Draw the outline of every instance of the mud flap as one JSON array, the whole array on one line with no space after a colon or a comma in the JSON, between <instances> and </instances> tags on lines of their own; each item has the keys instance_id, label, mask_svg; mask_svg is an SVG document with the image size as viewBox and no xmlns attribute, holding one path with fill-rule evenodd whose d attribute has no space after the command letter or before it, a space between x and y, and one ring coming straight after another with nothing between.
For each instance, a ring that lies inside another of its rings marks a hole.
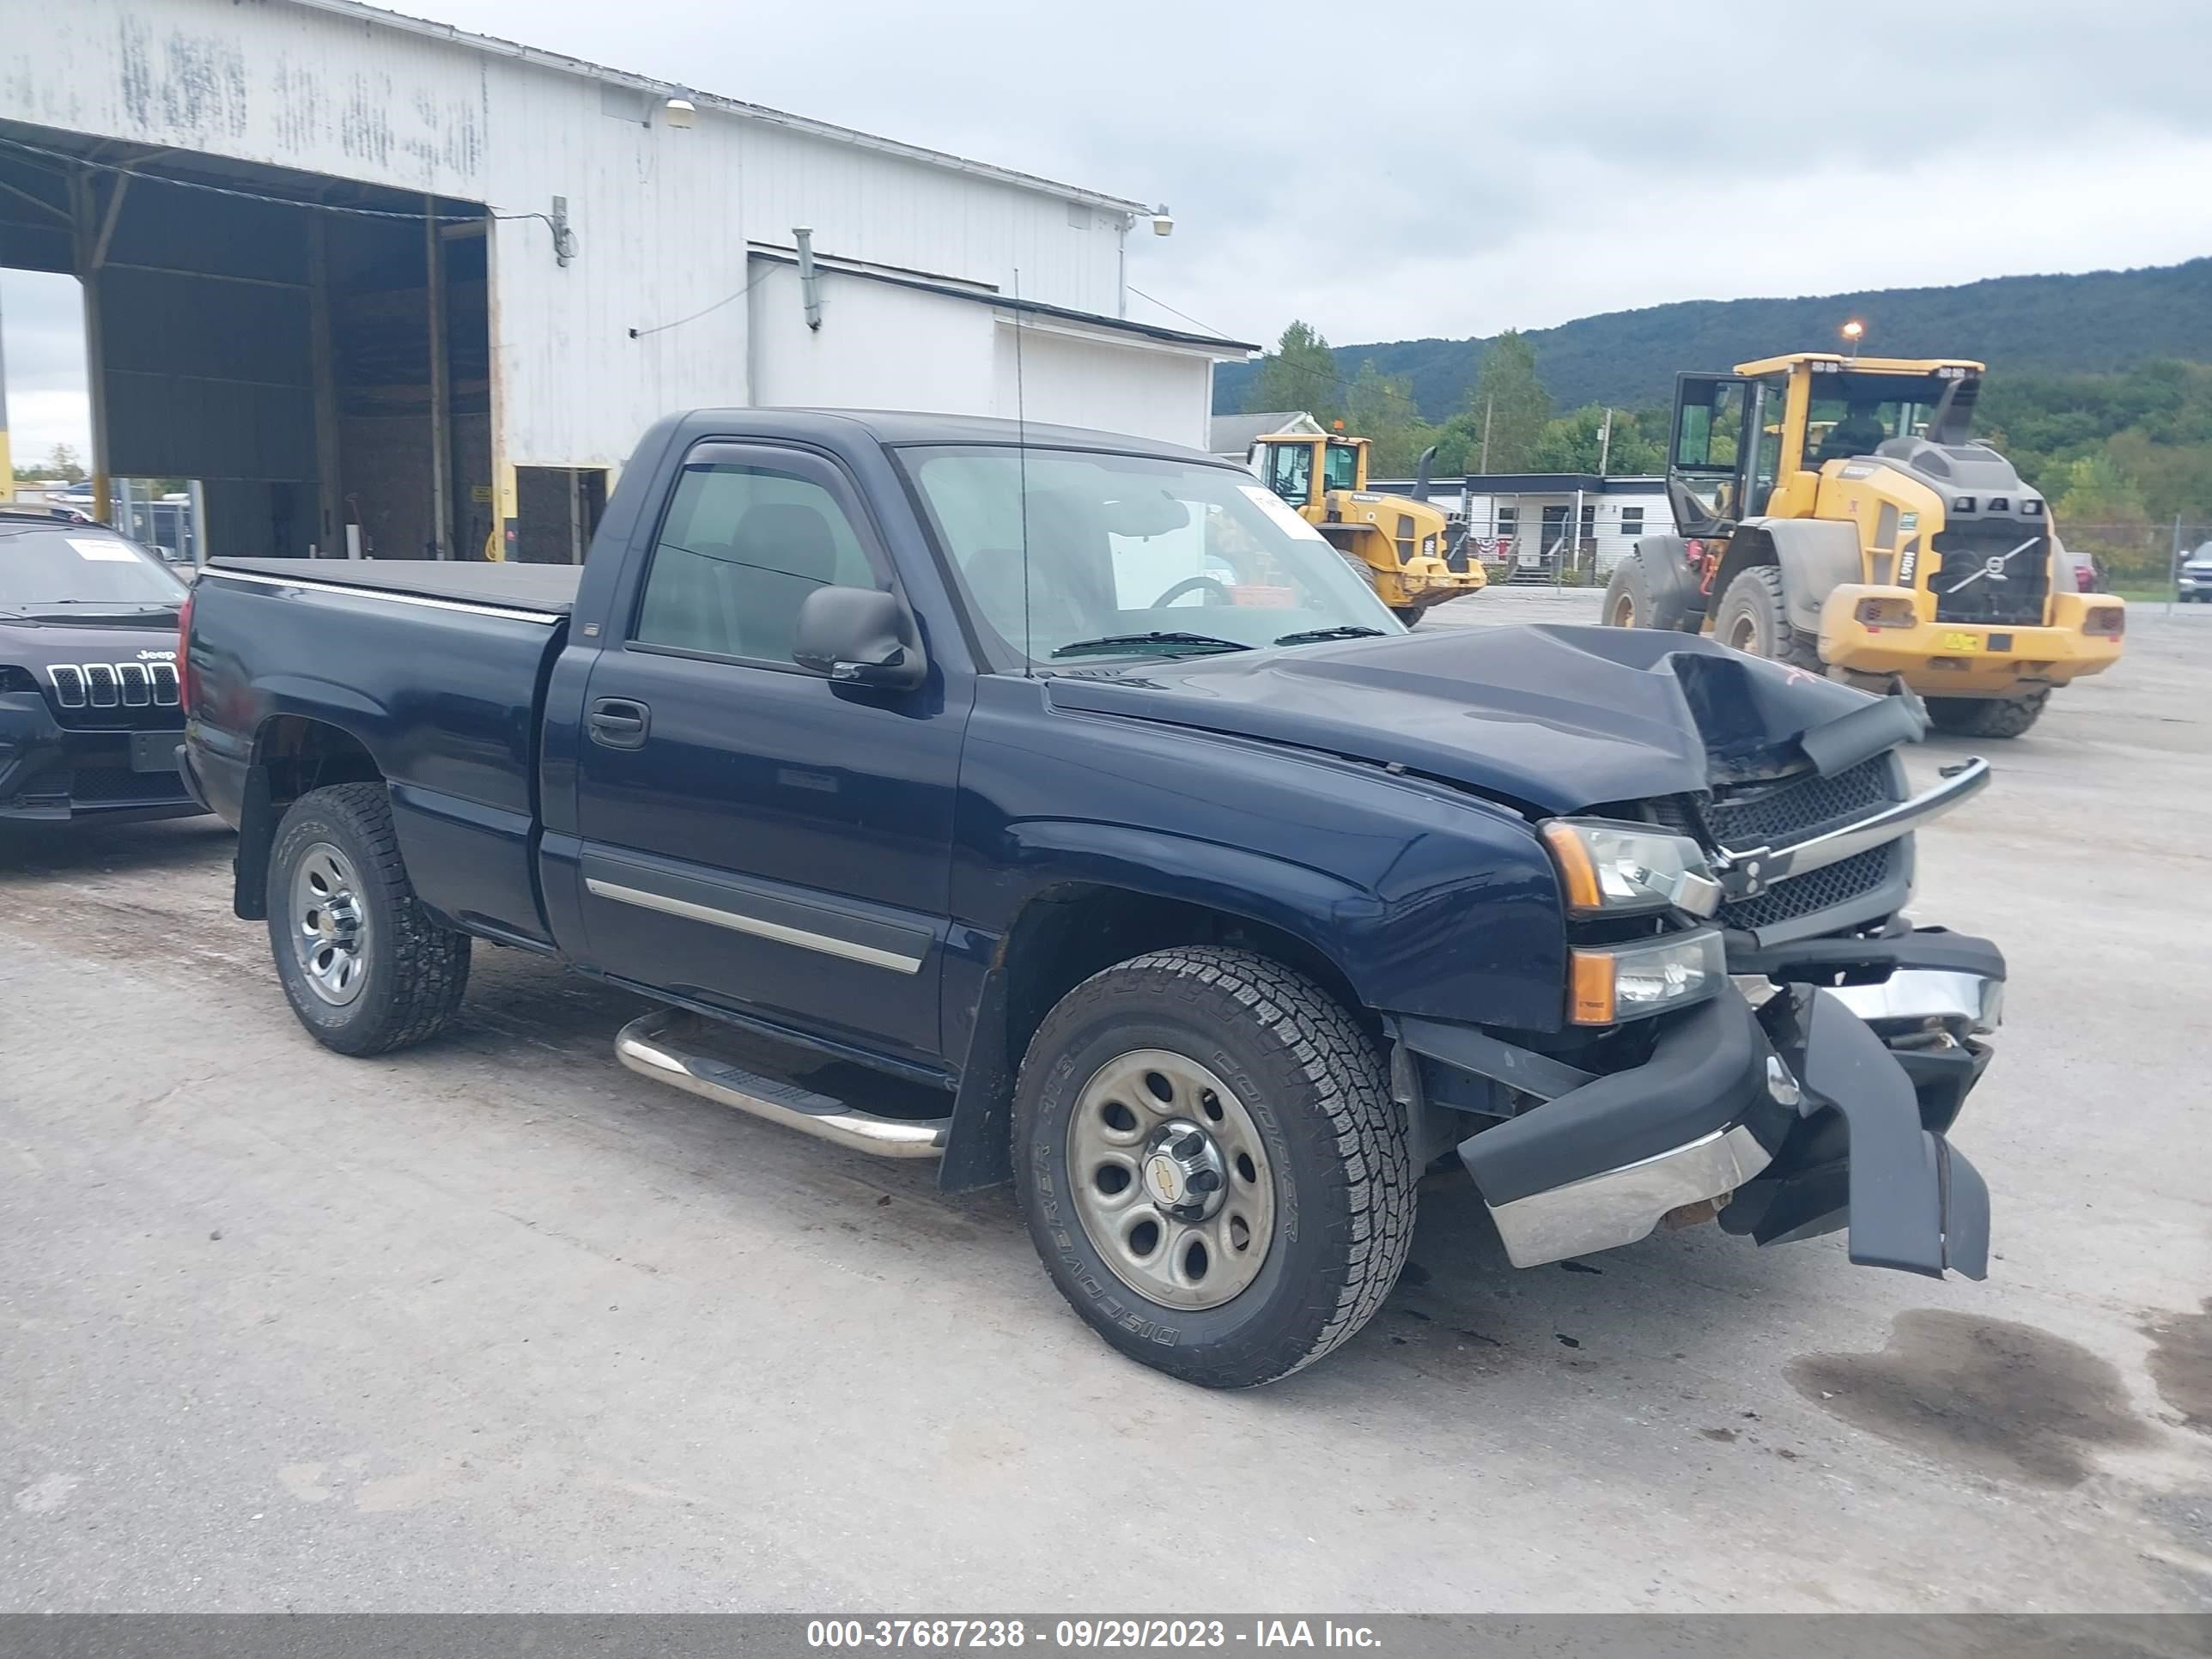
<instances>
[{"instance_id":1,"label":"mud flap","mask_svg":"<svg viewBox=\"0 0 2212 1659\"><path fill-rule=\"evenodd\" d=\"M1845 1170L1828 1166L1796 1176L1778 1168L1777 1190L1749 1230L1761 1244L1831 1231L1847 1203L1850 1260L1940 1278L1948 1268L1975 1279L1986 1278L1990 1218L1989 1191L1976 1169L1943 1138L1924 1128L1914 1085L1878 1036L1830 992L1813 991L1796 1069L1806 1097L1801 1109L1807 1116L1827 1106L1842 1115L1850 1146Z\"/></svg>"}]
</instances>

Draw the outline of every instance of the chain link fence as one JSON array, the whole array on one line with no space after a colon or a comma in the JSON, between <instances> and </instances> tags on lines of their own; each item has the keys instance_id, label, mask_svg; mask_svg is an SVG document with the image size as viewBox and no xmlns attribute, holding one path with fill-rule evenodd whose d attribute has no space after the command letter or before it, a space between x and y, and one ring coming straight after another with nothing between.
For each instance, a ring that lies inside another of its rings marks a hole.
<instances>
[{"instance_id":1,"label":"chain link fence","mask_svg":"<svg viewBox=\"0 0 2212 1659\"><path fill-rule=\"evenodd\" d=\"M2092 562L2094 584L2100 591L2118 592L2139 599L2169 599L2179 597L2178 581L2180 564L2200 547L2212 550L2212 520L2198 522L2185 520L2159 525L2135 523L2100 524L2061 520L2058 528L2059 541L2069 554Z\"/></svg>"}]
</instances>

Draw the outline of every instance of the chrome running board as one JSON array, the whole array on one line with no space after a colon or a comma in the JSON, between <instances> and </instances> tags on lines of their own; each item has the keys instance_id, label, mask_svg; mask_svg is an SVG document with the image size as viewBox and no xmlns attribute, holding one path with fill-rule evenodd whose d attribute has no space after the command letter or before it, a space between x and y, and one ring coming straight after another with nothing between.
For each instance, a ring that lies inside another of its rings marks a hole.
<instances>
[{"instance_id":1,"label":"chrome running board","mask_svg":"<svg viewBox=\"0 0 2212 1659\"><path fill-rule=\"evenodd\" d=\"M616 1038L616 1055L625 1066L644 1076L823 1139L878 1156L912 1158L939 1156L945 1146L951 1119L896 1119L852 1110L842 1103L793 1084L766 1078L680 1044L700 1028L700 1017L678 1011L658 1010L625 1024Z\"/></svg>"}]
</instances>

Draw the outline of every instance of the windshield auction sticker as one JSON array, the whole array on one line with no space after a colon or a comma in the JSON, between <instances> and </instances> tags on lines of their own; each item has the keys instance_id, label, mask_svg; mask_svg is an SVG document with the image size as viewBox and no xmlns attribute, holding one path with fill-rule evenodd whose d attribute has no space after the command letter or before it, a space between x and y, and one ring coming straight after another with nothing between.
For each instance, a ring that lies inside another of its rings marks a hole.
<instances>
[{"instance_id":1,"label":"windshield auction sticker","mask_svg":"<svg viewBox=\"0 0 2212 1659\"><path fill-rule=\"evenodd\" d=\"M1260 485L1238 485L1240 491L1258 506L1275 524L1287 533L1327 544L1327 538L1270 490Z\"/></svg>"},{"instance_id":2,"label":"windshield auction sticker","mask_svg":"<svg viewBox=\"0 0 2212 1659\"><path fill-rule=\"evenodd\" d=\"M94 538L64 538L68 544L82 559L93 562L136 562L136 556L126 544Z\"/></svg>"}]
</instances>

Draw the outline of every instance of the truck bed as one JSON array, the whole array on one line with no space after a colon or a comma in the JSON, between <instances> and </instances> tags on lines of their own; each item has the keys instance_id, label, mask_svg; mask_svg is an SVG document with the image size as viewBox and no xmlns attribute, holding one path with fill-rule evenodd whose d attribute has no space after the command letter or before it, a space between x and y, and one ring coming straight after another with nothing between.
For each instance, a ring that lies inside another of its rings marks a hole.
<instances>
[{"instance_id":1,"label":"truck bed","mask_svg":"<svg viewBox=\"0 0 2212 1659\"><path fill-rule=\"evenodd\" d=\"M581 566L529 563L495 563L477 561L246 559L220 558L209 562L216 570L323 585L361 588L414 598L530 611L549 616L567 616L572 607L582 574Z\"/></svg>"}]
</instances>

